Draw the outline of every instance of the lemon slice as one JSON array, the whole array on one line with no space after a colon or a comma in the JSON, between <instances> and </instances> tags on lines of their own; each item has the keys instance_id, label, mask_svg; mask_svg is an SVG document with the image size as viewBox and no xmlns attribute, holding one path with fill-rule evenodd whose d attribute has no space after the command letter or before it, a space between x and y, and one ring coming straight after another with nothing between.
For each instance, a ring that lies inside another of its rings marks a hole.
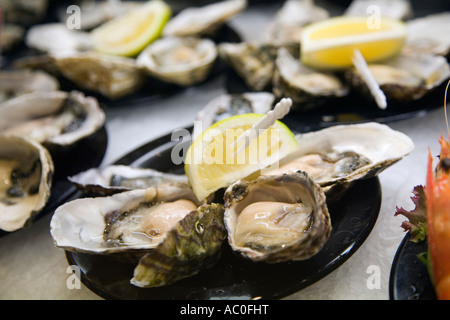
<instances>
[{"instance_id":1,"label":"lemon slice","mask_svg":"<svg viewBox=\"0 0 450 320\"><path fill-rule=\"evenodd\" d=\"M276 165L281 158L298 148L297 140L288 127L278 120L266 130L262 130L257 138L252 140L246 149L238 153L235 151L240 150L241 144L234 146L234 142L264 116L260 114L245 114L231 117L218 122L207 129L192 143L186 154L185 163L185 172L194 191L199 200L203 200L212 193L252 174L269 166Z\"/></svg>"},{"instance_id":2,"label":"lemon slice","mask_svg":"<svg viewBox=\"0 0 450 320\"><path fill-rule=\"evenodd\" d=\"M92 31L92 37L94 44L94 49L100 52L113 55L133 57L139 53L149 44L160 36L164 26L171 17L172 13L170 6L164 2L159 0L152 0L104 24Z\"/></svg>"},{"instance_id":3,"label":"lemon slice","mask_svg":"<svg viewBox=\"0 0 450 320\"><path fill-rule=\"evenodd\" d=\"M301 59L304 64L321 69L340 69L352 66L352 56L355 49L359 50L367 62L372 62L382 60L394 56L400 52L405 43L407 35L407 29L405 23L399 20L394 19L382 16L377 19L372 19L367 16L362 17L358 16L341 16L332 18L311 24L303 29L301 39Z\"/></svg>"}]
</instances>

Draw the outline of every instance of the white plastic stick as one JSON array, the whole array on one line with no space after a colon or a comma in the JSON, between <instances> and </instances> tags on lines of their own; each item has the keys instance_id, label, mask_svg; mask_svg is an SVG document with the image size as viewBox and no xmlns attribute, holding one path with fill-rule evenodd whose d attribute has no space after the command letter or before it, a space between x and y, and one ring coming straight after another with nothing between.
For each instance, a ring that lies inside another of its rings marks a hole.
<instances>
[{"instance_id":1,"label":"white plastic stick","mask_svg":"<svg viewBox=\"0 0 450 320\"><path fill-rule=\"evenodd\" d=\"M364 58L359 50L355 49L352 57L352 61L355 67L359 72L362 78L367 85L379 108L383 110L387 108L387 102L386 97L370 70Z\"/></svg>"},{"instance_id":2,"label":"white plastic stick","mask_svg":"<svg viewBox=\"0 0 450 320\"><path fill-rule=\"evenodd\" d=\"M267 129L273 125L276 121L282 118L289 113L291 107L293 102L290 98L284 98L278 102L274 109L268 112L264 117L254 124L251 128L247 130L240 136L235 140L234 144L233 149L237 147L239 143L244 142L242 146L235 152L235 156L247 148L250 144L252 140L257 138L261 132Z\"/></svg>"}]
</instances>

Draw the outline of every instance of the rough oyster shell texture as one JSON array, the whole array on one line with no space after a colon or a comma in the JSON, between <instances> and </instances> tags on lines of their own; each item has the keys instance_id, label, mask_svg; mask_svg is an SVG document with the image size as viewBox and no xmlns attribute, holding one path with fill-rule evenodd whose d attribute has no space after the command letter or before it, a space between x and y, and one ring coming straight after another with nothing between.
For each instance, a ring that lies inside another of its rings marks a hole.
<instances>
[{"instance_id":1,"label":"rough oyster shell texture","mask_svg":"<svg viewBox=\"0 0 450 320\"><path fill-rule=\"evenodd\" d=\"M224 195L225 205L224 221L228 232L228 241L233 250L254 261L264 261L268 263L274 263L292 260L302 260L307 259L319 252L328 239L331 232L331 225L324 190L312 180L306 172L299 171L289 174L263 176L251 181L240 180L228 187ZM250 206L262 201L263 209L255 210ZM275 203L276 210L273 210L268 201Z\"/></svg>"}]
</instances>

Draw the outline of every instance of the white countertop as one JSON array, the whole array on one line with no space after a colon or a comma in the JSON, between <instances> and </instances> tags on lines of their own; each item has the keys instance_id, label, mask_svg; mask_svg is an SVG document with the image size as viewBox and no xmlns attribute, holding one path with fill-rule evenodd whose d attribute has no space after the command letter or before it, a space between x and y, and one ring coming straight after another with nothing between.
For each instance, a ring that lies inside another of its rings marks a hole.
<instances>
[{"instance_id":1,"label":"white countertop","mask_svg":"<svg viewBox=\"0 0 450 320\"><path fill-rule=\"evenodd\" d=\"M319 281L304 289L285 298L288 299L363 299L382 300L389 299L389 276L392 262L398 246L405 234L400 226L404 217L394 217L396 206L412 209L411 192L415 185L424 183L428 151L429 146L435 156L439 150L438 137L446 131L443 108L438 108L422 117L388 124L389 126L408 135L415 142L415 150L407 157L384 172L379 176L382 188L382 204L378 219L370 235L355 254L340 267ZM83 285L78 289L69 289L66 282L70 275L67 271L68 264L63 250L55 247L49 232L49 223L51 219L50 214L38 220L30 227L0 238L0 299L102 299ZM225 92L223 84L223 77L218 77L205 84L167 98L154 101L151 105L107 109L107 129L109 142L103 164L109 164L123 155L147 142L181 128L191 125L197 111L213 98ZM244 39L257 38L259 30L266 25L274 11L274 7L269 5L250 8L243 14L235 18L230 24ZM371 274L367 271L369 266L378 266L380 270L380 288L371 289L366 283Z\"/></svg>"}]
</instances>

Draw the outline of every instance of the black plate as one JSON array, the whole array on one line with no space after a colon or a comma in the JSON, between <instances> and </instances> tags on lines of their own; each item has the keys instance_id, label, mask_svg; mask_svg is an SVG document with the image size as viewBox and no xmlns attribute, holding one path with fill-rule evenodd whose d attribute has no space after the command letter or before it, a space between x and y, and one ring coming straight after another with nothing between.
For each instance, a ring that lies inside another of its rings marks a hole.
<instances>
[{"instance_id":1,"label":"black plate","mask_svg":"<svg viewBox=\"0 0 450 320\"><path fill-rule=\"evenodd\" d=\"M394 258L391 270L389 285L389 295L391 300L436 300L436 295L425 264L419 260L418 255L422 254L427 252L427 241L416 243L411 242L409 232L401 242Z\"/></svg>"},{"instance_id":2,"label":"black plate","mask_svg":"<svg viewBox=\"0 0 450 320\"><path fill-rule=\"evenodd\" d=\"M67 177L86 170L90 168L99 166L105 154L107 145L107 133L104 127L92 135L82 140L70 147L58 153L53 154L53 158L55 169L51 191L51 195L44 209L30 221L30 225L34 221L52 212L60 205L77 194L77 190L71 182L67 180ZM0 230L0 237L12 233Z\"/></svg>"},{"instance_id":3,"label":"black plate","mask_svg":"<svg viewBox=\"0 0 450 320\"><path fill-rule=\"evenodd\" d=\"M166 287L146 289L136 287L130 284L135 264L122 263L107 256L93 255L80 253L66 252L66 256L70 265L76 265L80 268L82 281L87 287L100 296L107 299L149 299L162 300L175 299L179 300L190 299L206 300L211 299L276 299L284 297L306 287L325 276L345 262L363 243L371 231L377 219L381 202L381 190L378 178L358 181L338 203L330 203L329 207L333 229L329 240L321 252L309 260L276 264L254 263L238 256L231 251L227 243L224 243L221 258L215 266L196 275ZM117 163L150 168L170 172L183 172L183 167L174 165L171 159L172 148L180 141L171 141L171 135L167 135L146 144L120 159Z\"/></svg>"}]
</instances>

